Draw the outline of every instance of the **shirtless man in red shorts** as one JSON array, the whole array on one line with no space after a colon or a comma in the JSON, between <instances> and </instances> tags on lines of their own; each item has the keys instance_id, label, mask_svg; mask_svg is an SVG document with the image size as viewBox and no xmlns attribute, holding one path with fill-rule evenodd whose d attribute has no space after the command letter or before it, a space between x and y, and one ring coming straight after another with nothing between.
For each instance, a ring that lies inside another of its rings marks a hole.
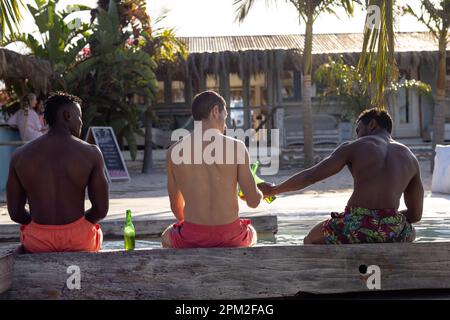
<instances>
[{"instance_id":1,"label":"shirtless man in red shorts","mask_svg":"<svg viewBox=\"0 0 450 320\"><path fill-rule=\"evenodd\" d=\"M249 220L239 218L239 210L237 192L238 183L245 195L245 200L250 207L254 208L259 205L262 195L256 186L249 167L249 154L243 142L223 135L227 114L224 98L212 91L205 91L195 97L192 104L192 112L194 120L201 124L201 128L196 128L193 133L186 136L172 146L167 153L167 179L171 208L178 222L165 230L161 238L163 247L176 248L203 247L247 247L255 244L257 240L257 235ZM216 149L213 161L208 160L203 156L212 145L214 141L220 143L224 147ZM203 139L203 134L208 135L212 139Z\"/></svg>"}]
</instances>

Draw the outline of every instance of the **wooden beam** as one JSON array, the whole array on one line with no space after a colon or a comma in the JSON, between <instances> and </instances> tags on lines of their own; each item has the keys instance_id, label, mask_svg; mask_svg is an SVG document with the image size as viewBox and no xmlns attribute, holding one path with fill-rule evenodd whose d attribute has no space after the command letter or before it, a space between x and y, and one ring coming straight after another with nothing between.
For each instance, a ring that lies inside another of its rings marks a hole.
<instances>
[{"instance_id":1,"label":"wooden beam","mask_svg":"<svg viewBox=\"0 0 450 320\"><path fill-rule=\"evenodd\" d=\"M8 252L0 252L0 294L10 289L12 285L13 281L13 271L14 261L13 254Z\"/></svg>"},{"instance_id":2,"label":"wooden beam","mask_svg":"<svg viewBox=\"0 0 450 320\"><path fill-rule=\"evenodd\" d=\"M205 73L201 72L200 74L199 83L199 93L205 91L206 91L207 87L207 75Z\"/></svg>"},{"instance_id":3,"label":"wooden beam","mask_svg":"<svg viewBox=\"0 0 450 320\"><path fill-rule=\"evenodd\" d=\"M164 103L167 104L171 104L172 102L172 78L170 73L168 73L166 78L164 80Z\"/></svg>"},{"instance_id":4,"label":"wooden beam","mask_svg":"<svg viewBox=\"0 0 450 320\"><path fill-rule=\"evenodd\" d=\"M8 298L15 299L244 299L278 297L290 297L303 293L322 294L352 292L373 292L378 289L368 289L369 275L360 273L362 266L378 266L380 270L380 290L450 289L450 243L446 242L424 243L333 245L267 246L243 248L187 249L181 250L161 249L91 253L25 254L15 256L14 278L12 287L8 293ZM69 276L66 269L72 265L80 267L81 290L68 290L66 283Z\"/></svg>"},{"instance_id":5,"label":"wooden beam","mask_svg":"<svg viewBox=\"0 0 450 320\"><path fill-rule=\"evenodd\" d=\"M151 220L147 218L134 217L133 221L138 239L139 238L146 237L159 237L164 230L171 224L176 223L175 219L157 219ZM262 233L269 233L273 234L277 232L277 217L273 215L259 215L261 216L244 217L251 219L253 225L257 232ZM103 220L100 224L105 238L123 238L123 228L124 220L122 219ZM0 241L15 241L19 240L20 231L19 229L19 225L15 224L0 224Z\"/></svg>"},{"instance_id":6,"label":"wooden beam","mask_svg":"<svg viewBox=\"0 0 450 320\"><path fill-rule=\"evenodd\" d=\"M230 77L228 72L223 66L219 75L219 91L221 95L224 99L226 103L228 113L230 113ZM226 123L228 128L231 128L231 116L228 116L226 120L228 122Z\"/></svg>"},{"instance_id":7,"label":"wooden beam","mask_svg":"<svg viewBox=\"0 0 450 320\"><path fill-rule=\"evenodd\" d=\"M193 96L193 92L192 79L190 75L185 79L184 85L186 86L184 88L185 92L185 96L186 104L190 107L192 104Z\"/></svg>"},{"instance_id":8,"label":"wooden beam","mask_svg":"<svg viewBox=\"0 0 450 320\"><path fill-rule=\"evenodd\" d=\"M247 72L245 72L242 81L243 96L244 116L244 130L250 129L252 124L251 122L250 101L250 74Z\"/></svg>"}]
</instances>

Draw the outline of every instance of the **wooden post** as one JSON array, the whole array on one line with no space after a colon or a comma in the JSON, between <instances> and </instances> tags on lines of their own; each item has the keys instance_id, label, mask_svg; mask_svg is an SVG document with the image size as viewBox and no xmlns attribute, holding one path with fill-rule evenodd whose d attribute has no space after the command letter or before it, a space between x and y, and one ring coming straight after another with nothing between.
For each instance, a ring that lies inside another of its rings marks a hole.
<instances>
[{"instance_id":1,"label":"wooden post","mask_svg":"<svg viewBox=\"0 0 450 320\"><path fill-rule=\"evenodd\" d=\"M193 91L192 80L191 75L187 75L189 76L185 79L185 88L184 86L186 104L189 106L193 105L192 104L193 96Z\"/></svg>"},{"instance_id":2,"label":"wooden post","mask_svg":"<svg viewBox=\"0 0 450 320\"><path fill-rule=\"evenodd\" d=\"M201 72L200 74L199 83L199 92L201 92L206 91L207 87L207 80L206 82L207 75L205 73Z\"/></svg>"},{"instance_id":3,"label":"wooden post","mask_svg":"<svg viewBox=\"0 0 450 320\"><path fill-rule=\"evenodd\" d=\"M146 117L145 136L144 149L144 153L143 164L142 173L150 173L153 166L153 162L152 135L152 123L153 119L152 115L151 104L150 104L146 112L145 119Z\"/></svg>"},{"instance_id":4,"label":"wooden post","mask_svg":"<svg viewBox=\"0 0 450 320\"><path fill-rule=\"evenodd\" d=\"M251 120L250 99L250 77L249 73L245 72L243 76L242 82L243 96L244 116L244 130L251 128Z\"/></svg>"},{"instance_id":5,"label":"wooden post","mask_svg":"<svg viewBox=\"0 0 450 320\"><path fill-rule=\"evenodd\" d=\"M165 104L171 104L172 102L172 80L170 75L168 74L166 78L164 80L164 100Z\"/></svg>"},{"instance_id":6,"label":"wooden post","mask_svg":"<svg viewBox=\"0 0 450 320\"><path fill-rule=\"evenodd\" d=\"M0 294L10 289L12 285L13 281L13 274L14 258L12 253L8 252L4 252L0 251Z\"/></svg>"},{"instance_id":7,"label":"wooden post","mask_svg":"<svg viewBox=\"0 0 450 320\"><path fill-rule=\"evenodd\" d=\"M228 111L229 114L230 112L230 83L229 72L225 68L221 68L221 71L219 75L219 91L221 95L225 100ZM227 118L227 127L231 129L231 118L229 115Z\"/></svg>"}]
</instances>

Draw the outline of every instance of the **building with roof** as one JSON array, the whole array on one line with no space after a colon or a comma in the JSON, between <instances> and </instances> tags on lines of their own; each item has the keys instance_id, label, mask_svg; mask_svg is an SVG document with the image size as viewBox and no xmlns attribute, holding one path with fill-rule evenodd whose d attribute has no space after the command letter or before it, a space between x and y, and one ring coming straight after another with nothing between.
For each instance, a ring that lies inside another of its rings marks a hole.
<instances>
[{"instance_id":1,"label":"building with roof","mask_svg":"<svg viewBox=\"0 0 450 320\"><path fill-rule=\"evenodd\" d=\"M188 59L175 66L165 67L158 72L158 78L162 89L158 97L157 112L161 121L155 126L164 129L173 129L185 125L190 115L190 104L195 93L208 89L219 91L228 103L231 121L228 125L246 128L260 126L263 121L265 127L282 128L286 119L296 116L301 117L301 87L302 53L304 42L304 34L289 35L197 37L180 38L186 43L188 50ZM435 90L437 78L438 44L429 32L403 32L396 34L396 57L401 79L417 79L429 84ZM433 105L432 101L418 95L412 91L404 90L390 111L394 119L394 138L421 137L425 140L430 139ZM350 34L315 34L313 40L313 74L317 67L332 58L342 57L346 63L356 65L362 46L363 37L360 32ZM324 114L334 117L338 124L342 119L342 105L334 102L324 102L316 96L320 89L313 85L313 113L317 115ZM448 95L450 92L450 67L447 71ZM447 110L447 122L450 123L450 111ZM447 138L450 138L450 126Z\"/></svg>"}]
</instances>

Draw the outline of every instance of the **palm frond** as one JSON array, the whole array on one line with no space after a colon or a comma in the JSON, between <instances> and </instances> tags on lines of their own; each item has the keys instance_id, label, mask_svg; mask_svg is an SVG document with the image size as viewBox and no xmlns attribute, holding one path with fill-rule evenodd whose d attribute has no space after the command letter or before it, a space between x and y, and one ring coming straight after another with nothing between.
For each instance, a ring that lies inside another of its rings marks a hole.
<instances>
[{"instance_id":1,"label":"palm frond","mask_svg":"<svg viewBox=\"0 0 450 320\"><path fill-rule=\"evenodd\" d=\"M363 47L358 64L358 71L363 75L363 79L367 82L368 86L372 92L372 97L371 102L372 106L383 109L386 105L384 97L384 92L388 84L393 80L397 78L398 72L394 56L394 42L395 44L393 25L393 0L370 0L369 5L379 9L380 11L368 12L366 23L364 29ZM369 25L369 21L373 14L377 15L379 13L379 17L375 17L375 25ZM374 72L371 71L374 67Z\"/></svg>"}]
</instances>

